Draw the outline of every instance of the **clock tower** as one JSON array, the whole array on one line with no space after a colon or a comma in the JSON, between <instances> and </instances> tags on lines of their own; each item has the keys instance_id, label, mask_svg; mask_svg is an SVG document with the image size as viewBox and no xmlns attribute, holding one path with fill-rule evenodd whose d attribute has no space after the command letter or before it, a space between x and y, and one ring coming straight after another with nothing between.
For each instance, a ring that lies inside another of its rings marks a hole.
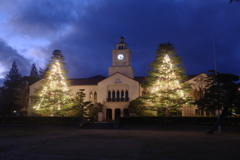
<instances>
[{"instance_id":1,"label":"clock tower","mask_svg":"<svg viewBox=\"0 0 240 160\"><path fill-rule=\"evenodd\" d=\"M134 78L134 73L133 69L131 65L131 58L132 54L130 50L129 48L128 50L128 44L126 43L124 43L124 39L122 36L120 39L120 43L117 43L115 46L114 50L112 50L112 67L109 67L109 76L110 76L117 72L121 73L131 78Z\"/></svg>"}]
</instances>

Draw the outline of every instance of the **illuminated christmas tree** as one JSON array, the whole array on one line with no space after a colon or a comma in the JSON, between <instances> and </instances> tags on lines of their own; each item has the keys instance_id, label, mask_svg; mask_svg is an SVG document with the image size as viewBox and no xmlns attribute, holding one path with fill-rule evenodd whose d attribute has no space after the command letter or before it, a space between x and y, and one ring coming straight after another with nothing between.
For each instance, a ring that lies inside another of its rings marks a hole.
<instances>
[{"instance_id":1,"label":"illuminated christmas tree","mask_svg":"<svg viewBox=\"0 0 240 160\"><path fill-rule=\"evenodd\" d=\"M48 68L45 72L44 77L41 81L41 85L40 88L35 91L35 95L31 98L35 103L34 107L33 108L36 114L37 113L43 115L49 115L53 116L62 115L65 113L65 109L69 107L70 107L72 97L69 90L68 85L67 77L66 76L67 72L65 68L64 58L60 50L54 50L53 55L49 64L48 63Z\"/></svg>"},{"instance_id":2,"label":"illuminated christmas tree","mask_svg":"<svg viewBox=\"0 0 240 160\"><path fill-rule=\"evenodd\" d=\"M151 104L154 110L158 110L158 115L180 115L181 113L179 108L183 106L189 99L183 96L189 87L187 84L182 83L185 79L184 71L181 60L180 56L177 55L175 49L171 43L163 43L165 44L160 44L158 49L156 53L156 57L154 61L151 65L152 70L148 72L149 76L145 80L143 87L148 89L148 94L144 96Z\"/></svg>"}]
</instances>

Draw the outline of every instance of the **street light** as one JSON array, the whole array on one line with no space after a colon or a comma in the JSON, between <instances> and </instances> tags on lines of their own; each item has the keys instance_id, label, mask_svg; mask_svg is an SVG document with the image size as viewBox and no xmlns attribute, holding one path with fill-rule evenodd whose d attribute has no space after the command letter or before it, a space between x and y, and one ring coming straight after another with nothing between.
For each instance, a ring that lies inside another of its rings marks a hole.
<instances>
[{"instance_id":1,"label":"street light","mask_svg":"<svg viewBox=\"0 0 240 160\"><path fill-rule=\"evenodd\" d=\"M214 34L213 32L213 43L214 55L214 59L215 73L215 77L217 75L217 71L216 62L216 58L215 47ZM219 123L218 130L219 134L221 131L221 126ZM218 109L218 120L220 117L220 109Z\"/></svg>"}]
</instances>

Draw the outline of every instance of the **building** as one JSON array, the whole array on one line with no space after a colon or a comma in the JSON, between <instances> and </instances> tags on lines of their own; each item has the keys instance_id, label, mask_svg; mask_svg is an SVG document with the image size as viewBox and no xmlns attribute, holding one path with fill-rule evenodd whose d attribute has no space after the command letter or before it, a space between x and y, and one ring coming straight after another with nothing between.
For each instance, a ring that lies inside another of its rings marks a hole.
<instances>
[{"instance_id":1,"label":"building","mask_svg":"<svg viewBox=\"0 0 240 160\"><path fill-rule=\"evenodd\" d=\"M143 94L144 90L141 85L145 77L135 77L133 69L131 63L131 58L132 54L130 49L128 48L128 44L124 42L124 37L120 37L120 42L115 45L115 47L112 51L112 66L108 68L108 77L104 77L100 75L88 78L74 79L70 79L70 88L74 96L80 89L84 89L84 93L86 94L85 101L99 102L99 103L103 104L103 109L102 114L99 114L99 121L110 120L114 120L120 117L128 115L128 110L129 102L135 99ZM196 107L191 108L185 108L183 112L183 116L194 116L195 114ZM30 96L34 94L34 90L39 87L40 83L38 82L30 86ZM28 110L28 114L32 116L32 105L30 100ZM191 76L188 82L190 83L194 83L197 76ZM202 76L202 74L199 75Z\"/></svg>"},{"instance_id":2,"label":"building","mask_svg":"<svg viewBox=\"0 0 240 160\"><path fill-rule=\"evenodd\" d=\"M85 101L99 102L103 104L103 111L100 119L105 120L114 120L119 117L128 115L128 106L130 101L142 95L142 91L141 84L143 81L144 77L134 77L134 71L131 64L131 58L132 54L129 48L128 49L128 44L124 42L124 37L120 37L120 42L116 44L114 49L112 51L112 66L108 68L109 73L108 77L104 77L100 75L88 78L76 79L70 79L71 86L69 87L72 91L73 95L76 95L77 92L79 92L79 89L84 89L84 93L86 94ZM40 83L38 82L30 86L30 96L34 94L35 89L39 87ZM32 109L32 105L30 100L28 110L29 115L31 115L33 110Z\"/></svg>"}]
</instances>

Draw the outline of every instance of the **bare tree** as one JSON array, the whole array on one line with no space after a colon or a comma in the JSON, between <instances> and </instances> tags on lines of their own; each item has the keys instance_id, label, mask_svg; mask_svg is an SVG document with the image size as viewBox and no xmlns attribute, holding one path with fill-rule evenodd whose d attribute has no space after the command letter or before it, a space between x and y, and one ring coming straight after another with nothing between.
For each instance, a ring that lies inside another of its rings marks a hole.
<instances>
[{"instance_id":1,"label":"bare tree","mask_svg":"<svg viewBox=\"0 0 240 160\"><path fill-rule=\"evenodd\" d=\"M207 84L206 79L206 77L202 75L198 76L194 81L194 83L191 83L191 86L193 89L190 94L195 100L198 100L204 97L205 92Z\"/></svg>"}]
</instances>

